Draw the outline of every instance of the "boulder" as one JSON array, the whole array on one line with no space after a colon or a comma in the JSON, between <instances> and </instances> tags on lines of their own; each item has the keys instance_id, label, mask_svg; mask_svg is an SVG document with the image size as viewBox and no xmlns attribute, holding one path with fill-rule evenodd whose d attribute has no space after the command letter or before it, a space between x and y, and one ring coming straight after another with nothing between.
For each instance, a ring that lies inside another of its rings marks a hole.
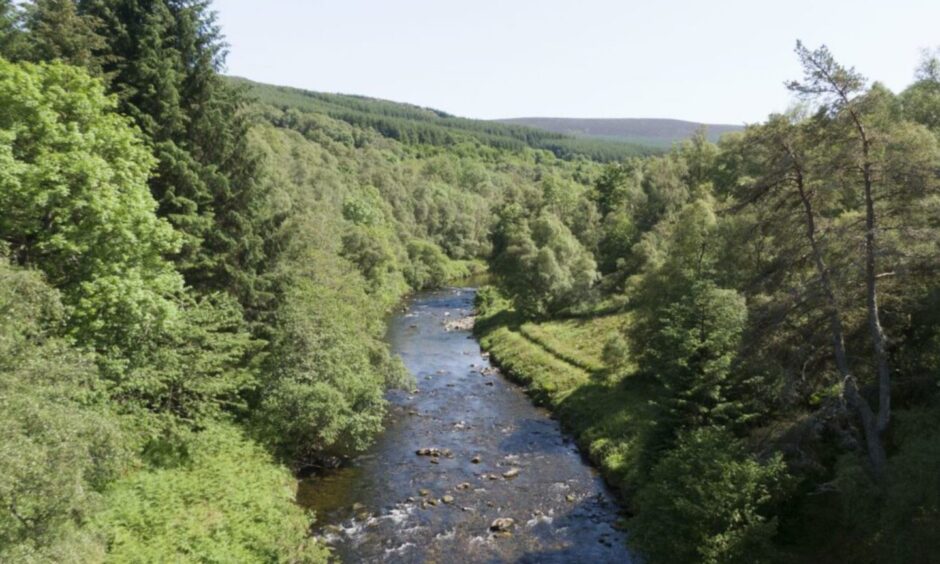
<instances>
[{"instance_id":1,"label":"boulder","mask_svg":"<svg viewBox=\"0 0 940 564\"><path fill-rule=\"evenodd\" d=\"M503 518L498 518L493 521L490 526L490 530L494 532L505 532L511 530L515 523L514 519L505 517Z\"/></svg>"}]
</instances>

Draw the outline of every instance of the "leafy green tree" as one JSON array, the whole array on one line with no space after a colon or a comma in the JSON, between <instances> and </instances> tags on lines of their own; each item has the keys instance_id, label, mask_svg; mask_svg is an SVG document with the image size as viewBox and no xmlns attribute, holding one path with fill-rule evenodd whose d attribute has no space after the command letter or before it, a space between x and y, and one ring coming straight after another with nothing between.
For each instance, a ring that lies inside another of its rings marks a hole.
<instances>
[{"instance_id":1,"label":"leafy green tree","mask_svg":"<svg viewBox=\"0 0 940 564\"><path fill-rule=\"evenodd\" d=\"M58 293L44 282L39 272L12 267L4 256L0 261L0 446L0 560L7 562L87 560L99 559L104 549L93 536L82 530L82 526L100 505L101 495L109 483L127 468L130 458L126 435L119 421L106 404L93 356L76 349L68 340L58 335L66 315Z\"/></svg>"},{"instance_id":2,"label":"leafy green tree","mask_svg":"<svg viewBox=\"0 0 940 564\"><path fill-rule=\"evenodd\" d=\"M155 203L146 186L153 160L133 126L114 112L114 102L104 95L101 85L78 68L57 64L35 66L0 61L0 208L5 209L0 221L0 238L7 243L16 262L41 268L52 285L62 290L72 334L101 351L121 355L138 348L175 313L174 298L182 289L182 280L164 256L178 249L179 239L169 224L154 215Z\"/></svg>"},{"instance_id":3,"label":"leafy green tree","mask_svg":"<svg viewBox=\"0 0 940 564\"><path fill-rule=\"evenodd\" d=\"M936 134L940 134L940 57L937 52L926 51L916 74L916 81L901 93L900 98L906 118L926 126Z\"/></svg>"},{"instance_id":4,"label":"leafy green tree","mask_svg":"<svg viewBox=\"0 0 940 564\"><path fill-rule=\"evenodd\" d=\"M223 66L226 50L215 14L206 0L78 0L79 13L100 22L100 33L108 43L96 56L110 82L110 90L119 97L121 110L132 117L149 139L157 160L156 173L150 179L150 188L159 205L158 213L183 234L183 243L176 260L188 283L199 290L233 292L250 311L265 308L270 299L263 272L272 266L275 247L266 246L266 235L277 230L266 213L265 199L260 186L258 157L248 149L248 120L243 111L247 101L241 90L228 84L219 72Z\"/></svg>"},{"instance_id":5,"label":"leafy green tree","mask_svg":"<svg viewBox=\"0 0 940 564\"><path fill-rule=\"evenodd\" d=\"M643 370L653 375L665 388L662 403L674 426L691 427L713 424L745 423L749 414L743 376L736 373L733 366L746 325L748 311L744 297L734 290L718 287L717 282L717 249L720 245L717 221L709 201L696 201L686 206L663 228L665 237L650 255L636 294L636 320L630 327L630 342L637 344L634 353Z\"/></svg>"},{"instance_id":6,"label":"leafy green tree","mask_svg":"<svg viewBox=\"0 0 940 564\"><path fill-rule=\"evenodd\" d=\"M435 244L424 241L414 240L408 243L409 266L404 273L411 287L417 289L439 288L445 285L449 279L448 258Z\"/></svg>"},{"instance_id":7,"label":"leafy green tree","mask_svg":"<svg viewBox=\"0 0 940 564\"><path fill-rule=\"evenodd\" d=\"M253 339L243 318L242 310L234 299L224 294L214 294L196 298L188 296L177 302L178 314L130 356L130 369L116 377L110 393L123 402L130 401L151 411L173 417L171 424L182 423L191 427L200 428L228 414L245 415L247 408L245 395L257 387L258 354L264 343ZM156 433L152 438L159 441L165 438ZM155 432L173 431L154 427Z\"/></svg>"},{"instance_id":8,"label":"leafy green tree","mask_svg":"<svg viewBox=\"0 0 940 564\"><path fill-rule=\"evenodd\" d=\"M786 468L779 454L763 463L754 459L741 442L728 432L711 428L702 428L680 434L674 449L665 454L654 467L648 481L640 489L636 497L637 517L631 520L631 541L651 563L696 562L715 564L773 562L772 541L778 523L767 514L786 486Z\"/></svg>"},{"instance_id":9,"label":"leafy green tree","mask_svg":"<svg viewBox=\"0 0 940 564\"><path fill-rule=\"evenodd\" d=\"M597 279L596 265L593 258L557 217L546 212L531 220L518 216L518 209L511 206L504 210L502 218L494 236L497 242L494 246L499 250L494 259L494 270L500 278L500 282L521 312L527 315L536 316L559 313L562 309L576 305L585 299Z\"/></svg>"},{"instance_id":10,"label":"leafy green tree","mask_svg":"<svg viewBox=\"0 0 940 564\"><path fill-rule=\"evenodd\" d=\"M14 0L0 0L0 57L4 57L10 59L14 59L18 57L20 53L23 36L20 26L21 26L22 14Z\"/></svg>"}]
</instances>

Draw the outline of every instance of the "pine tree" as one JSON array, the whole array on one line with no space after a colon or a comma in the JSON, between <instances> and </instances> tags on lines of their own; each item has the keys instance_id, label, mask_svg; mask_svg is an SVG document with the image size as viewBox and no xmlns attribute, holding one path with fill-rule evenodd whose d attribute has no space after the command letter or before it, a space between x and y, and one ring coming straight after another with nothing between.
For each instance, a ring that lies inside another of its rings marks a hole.
<instances>
[{"instance_id":1,"label":"pine tree","mask_svg":"<svg viewBox=\"0 0 940 564\"><path fill-rule=\"evenodd\" d=\"M98 55L105 73L111 77L111 90L118 95L123 111L132 116L150 139L159 164L149 187L159 203L159 212L184 234L184 244L176 260L188 283L203 291L222 290L235 294L248 309L259 308L266 298L260 276L273 259L264 247L266 234L274 231L264 215L265 206L258 179L258 158L249 150L247 136L249 125L241 110L248 100L242 91L228 84L220 74L226 52L220 30L206 0L79 0L80 13L103 22L101 32L108 44Z\"/></svg>"},{"instance_id":2,"label":"pine tree","mask_svg":"<svg viewBox=\"0 0 940 564\"><path fill-rule=\"evenodd\" d=\"M37 0L26 5L23 17L23 24L25 29L23 57L33 61L46 61L59 60L77 66L83 67L94 75L101 75L101 62L95 54L105 46L104 38L97 33L101 23L92 16L79 14L74 0Z\"/></svg>"}]
</instances>

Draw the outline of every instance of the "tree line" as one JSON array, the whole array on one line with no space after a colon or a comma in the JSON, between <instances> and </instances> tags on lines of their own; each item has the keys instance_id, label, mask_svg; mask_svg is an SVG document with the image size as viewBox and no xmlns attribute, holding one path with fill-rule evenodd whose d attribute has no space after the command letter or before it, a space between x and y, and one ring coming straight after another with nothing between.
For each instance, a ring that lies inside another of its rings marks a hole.
<instances>
[{"instance_id":1,"label":"tree line","mask_svg":"<svg viewBox=\"0 0 940 564\"><path fill-rule=\"evenodd\" d=\"M202 0L4 0L0 2L0 343L0 434L0 561L118 560L322 561L326 553L308 534L312 517L293 503L293 472L334 465L367 447L383 425L386 389L412 383L383 341L385 317L408 291L435 287L480 270L490 250L490 206L521 187L550 182L584 189L599 165L585 159L566 160L523 144L510 150L464 133L448 141L399 139L368 124L345 120L299 103L275 104L220 74L227 49L209 2Z\"/></svg>"},{"instance_id":2,"label":"tree line","mask_svg":"<svg viewBox=\"0 0 940 564\"><path fill-rule=\"evenodd\" d=\"M645 462L632 497L631 541L654 562L742 562L775 561L931 562L936 558L939 490L931 468L937 468L937 378L940 356L940 319L936 314L940 223L939 62L928 52L911 85L898 95L838 62L826 47L811 49L798 42L796 51L805 75L786 84L799 101L793 108L712 144L701 135L676 147L670 154L609 165L577 202L559 205L557 194L546 192L503 204L493 234L492 268L516 310L533 319L583 315L620 306L632 316L612 349L625 349L638 367L630 377L647 379L656 391L654 432L643 448ZM585 222L584 206L597 212Z\"/></svg>"}]
</instances>

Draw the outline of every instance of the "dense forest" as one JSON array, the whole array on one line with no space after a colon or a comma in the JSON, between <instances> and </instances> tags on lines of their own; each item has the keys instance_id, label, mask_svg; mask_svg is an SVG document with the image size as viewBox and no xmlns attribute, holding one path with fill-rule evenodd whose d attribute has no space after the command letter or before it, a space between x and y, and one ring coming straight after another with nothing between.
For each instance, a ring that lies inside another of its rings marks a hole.
<instances>
[{"instance_id":1,"label":"dense forest","mask_svg":"<svg viewBox=\"0 0 940 564\"><path fill-rule=\"evenodd\" d=\"M506 370L559 415L631 509L630 540L650 562L736 562L783 561L928 562L940 555L939 407L940 326L937 260L940 241L940 60L927 55L911 86L898 95L839 64L826 49L796 48L806 76L789 84L804 104L711 144L703 132L663 155L635 145L584 140L528 128L468 120L404 104L265 86L222 76L226 47L209 0L0 0L0 461L0 562L173 561L325 561L328 551L308 534L313 517L294 503L294 472L337 465L367 447L384 426L387 390L412 383L383 340L386 316L405 295L488 270L495 284L479 291L479 336Z\"/></svg>"},{"instance_id":2,"label":"dense forest","mask_svg":"<svg viewBox=\"0 0 940 564\"><path fill-rule=\"evenodd\" d=\"M708 141L717 142L724 134L742 130L743 126L724 124L706 124L673 119L641 118L567 118L545 117L523 117L497 120L502 123L532 127L576 136L582 138L617 140L669 150L676 143L691 137L698 130L704 128Z\"/></svg>"},{"instance_id":3,"label":"dense forest","mask_svg":"<svg viewBox=\"0 0 940 564\"><path fill-rule=\"evenodd\" d=\"M608 165L585 195L598 213L598 221L585 229L567 228L573 216L539 193L523 201L509 199L496 212L492 266L500 292L481 292L479 302L484 318L476 330L504 368L556 411L611 482L619 487L634 517L628 522L632 543L652 562L936 562L940 549L938 356L940 349L938 266L940 235L940 59L926 55L913 84L898 95L837 62L825 46L814 50L796 45L804 76L787 84L802 102L792 110L711 144L701 135L664 156Z\"/></svg>"}]
</instances>

